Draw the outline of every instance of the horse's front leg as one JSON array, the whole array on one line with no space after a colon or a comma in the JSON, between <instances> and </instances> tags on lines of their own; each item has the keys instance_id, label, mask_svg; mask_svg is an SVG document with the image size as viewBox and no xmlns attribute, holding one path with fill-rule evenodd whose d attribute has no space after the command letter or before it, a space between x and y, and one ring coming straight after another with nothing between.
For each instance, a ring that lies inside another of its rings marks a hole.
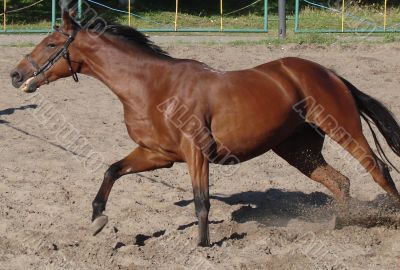
<instances>
[{"instance_id":1,"label":"horse's front leg","mask_svg":"<svg viewBox=\"0 0 400 270\"><path fill-rule=\"evenodd\" d=\"M201 149L193 146L188 152L191 152L187 156L186 161L188 165L192 181L193 192L194 194L195 212L198 219L199 241L199 246L205 247L210 245L208 222L208 216L210 207L209 194L209 162L206 156L202 153Z\"/></svg>"},{"instance_id":2,"label":"horse's front leg","mask_svg":"<svg viewBox=\"0 0 400 270\"><path fill-rule=\"evenodd\" d=\"M162 168L171 167L174 163L170 160L168 160L163 156L157 153L142 147L137 147L136 149L123 159L111 165L105 174L103 182L92 204L93 210L92 218L94 229L94 235L100 232L108 222L108 218L106 215L102 214L105 209L108 198L113 185L117 179L126 174L135 173Z\"/></svg>"}]
</instances>

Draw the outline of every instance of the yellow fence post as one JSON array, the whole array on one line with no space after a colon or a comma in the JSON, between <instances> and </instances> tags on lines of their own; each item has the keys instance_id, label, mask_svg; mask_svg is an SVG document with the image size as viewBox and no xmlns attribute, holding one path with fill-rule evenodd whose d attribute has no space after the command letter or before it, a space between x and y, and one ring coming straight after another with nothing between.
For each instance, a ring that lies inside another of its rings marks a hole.
<instances>
[{"instance_id":1,"label":"yellow fence post","mask_svg":"<svg viewBox=\"0 0 400 270\"><path fill-rule=\"evenodd\" d=\"M5 32L6 28L6 18L7 4L7 0L4 0L3 11L3 29Z\"/></svg>"},{"instance_id":2,"label":"yellow fence post","mask_svg":"<svg viewBox=\"0 0 400 270\"><path fill-rule=\"evenodd\" d=\"M128 25L131 26L131 0L128 0Z\"/></svg>"},{"instance_id":3,"label":"yellow fence post","mask_svg":"<svg viewBox=\"0 0 400 270\"><path fill-rule=\"evenodd\" d=\"M342 0L342 11L341 24L341 28L342 32L344 32L344 28L345 16L345 0Z\"/></svg>"},{"instance_id":4,"label":"yellow fence post","mask_svg":"<svg viewBox=\"0 0 400 270\"><path fill-rule=\"evenodd\" d=\"M386 31L387 23L387 0L385 0L384 3L384 31Z\"/></svg>"},{"instance_id":5,"label":"yellow fence post","mask_svg":"<svg viewBox=\"0 0 400 270\"><path fill-rule=\"evenodd\" d=\"M223 17L223 0L220 0L220 31L223 31L224 30Z\"/></svg>"},{"instance_id":6,"label":"yellow fence post","mask_svg":"<svg viewBox=\"0 0 400 270\"><path fill-rule=\"evenodd\" d=\"M179 0L176 0L176 5L175 16L174 27L174 31L177 31L178 13Z\"/></svg>"}]
</instances>

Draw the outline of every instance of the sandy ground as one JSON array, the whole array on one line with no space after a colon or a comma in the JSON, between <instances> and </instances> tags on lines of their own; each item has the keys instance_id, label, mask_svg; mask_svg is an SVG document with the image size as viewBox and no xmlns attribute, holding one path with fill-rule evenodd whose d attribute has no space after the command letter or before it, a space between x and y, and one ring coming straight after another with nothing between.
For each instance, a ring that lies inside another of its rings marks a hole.
<instances>
[{"instance_id":1,"label":"sandy ground","mask_svg":"<svg viewBox=\"0 0 400 270\"><path fill-rule=\"evenodd\" d=\"M383 191L360 169L357 162L339 153L336 144L326 141L324 153L329 162L352 180L351 194L360 204L369 207L358 212L353 221L345 226L335 226L331 194L322 186L309 180L271 152L240 165L234 176L224 177L218 166L211 166L211 238L214 245L210 248L200 248L196 246L197 235L190 182L185 164L175 164L172 168L123 177L113 188L107 209L109 223L98 236L92 237L90 225L91 203L99 187L108 165L122 158L135 147L127 135L123 122L121 104L105 86L93 79L82 76L79 85L69 78L41 88L38 95L23 94L11 86L8 74L11 69L32 48L19 48L5 45L13 38L0 36L0 78L2 88L0 98L0 269L263 269L400 269L400 235L398 229L400 215L379 210ZM249 67L285 56L298 56L316 61L334 69L361 89L385 102L396 115L400 117L400 44L379 45L325 46L244 46L176 44L170 38L163 42L162 37L157 39L173 56L201 60L216 68L230 70ZM68 145L67 130L86 139L85 146L88 150L83 153ZM65 132L50 119L55 115L64 117ZM13 36L15 39L39 41L40 36ZM385 147L395 164L400 166L400 160ZM393 172L394 179L398 182L399 175Z\"/></svg>"}]
</instances>

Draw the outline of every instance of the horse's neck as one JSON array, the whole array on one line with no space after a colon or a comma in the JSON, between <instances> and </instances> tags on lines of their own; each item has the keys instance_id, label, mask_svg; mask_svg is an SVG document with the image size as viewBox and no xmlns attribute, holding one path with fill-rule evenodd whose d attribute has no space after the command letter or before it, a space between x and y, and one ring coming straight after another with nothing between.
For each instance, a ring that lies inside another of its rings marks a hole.
<instances>
[{"instance_id":1,"label":"horse's neck","mask_svg":"<svg viewBox=\"0 0 400 270\"><path fill-rule=\"evenodd\" d=\"M84 74L97 78L110 88L119 98L123 103L127 102L132 106L137 103L138 105L143 104L144 98L146 98L150 91L153 91L155 81L167 75L169 68L169 63L155 55L145 52L140 48L117 46L106 46L104 43L104 46L98 46L98 50L92 50L86 54L86 59L84 60L85 66L81 72Z\"/></svg>"}]
</instances>

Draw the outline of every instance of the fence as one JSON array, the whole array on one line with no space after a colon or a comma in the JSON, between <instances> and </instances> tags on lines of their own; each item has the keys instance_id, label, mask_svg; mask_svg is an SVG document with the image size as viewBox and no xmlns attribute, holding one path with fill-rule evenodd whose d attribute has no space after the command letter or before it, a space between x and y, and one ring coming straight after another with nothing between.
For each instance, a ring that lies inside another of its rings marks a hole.
<instances>
[{"instance_id":1,"label":"fence","mask_svg":"<svg viewBox=\"0 0 400 270\"><path fill-rule=\"evenodd\" d=\"M77 0L78 11L78 15L85 16L85 11L89 6L95 10L101 10L100 15L111 16L117 16L120 23L136 26L140 30L146 32L243 32L264 33L268 32L268 0L257 0L234 10L225 10L223 0L215 0L216 4L217 15L207 17L203 16L191 16L179 12L181 5L190 3L190 1L183 1L175 0L175 4L171 7L171 12L163 12L162 16L156 18L149 12L144 12L136 11L134 4L134 0L127 0L127 5L124 7L117 7L110 4L110 1L88 0ZM43 20L38 22L37 17L27 16L39 6L43 9L44 4L49 5L49 1L39 0L34 2L27 0L18 2L25 4L21 6L11 6L14 0L3 0L3 13L1 13L3 21L3 26L0 33L31 32L49 32L59 18L59 8L55 0L51 0L51 6L48 7L48 12L38 17ZM261 3L263 4L262 19L258 16L256 21L251 21L247 27L243 27L243 23L239 23L241 16L235 17L235 15ZM25 11L27 18L35 19L33 23L26 22L24 23L14 23L13 16L20 17L24 17ZM192 21L192 25L186 25Z\"/></svg>"},{"instance_id":2,"label":"fence","mask_svg":"<svg viewBox=\"0 0 400 270\"><path fill-rule=\"evenodd\" d=\"M120 23L134 26L144 32L247 32L264 33L268 32L269 17L268 12L268 0L246 0L241 7L241 0L234 10L231 6L225 7L224 0L215 0L214 12L206 16L189 14L186 10L193 7L193 0L168 0L169 6L163 3L169 9L158 14L151 11L145 11L140 9L134 0L125 0L126 4L122 6L116 6L109 3L113 1L97 0L74 0L78 5L78 14L85 16L85 11L89 6L97 10L101 16L117 16ZM288 9L294 11L294 33L306 32L349 33L400 32L400 5L399 0L381 0L381 8L355 5L352 0L294 0L294 10L292 1ZM3 13L0 13L3 25L0 29L0 33L31 32L49 32L59 19L60 15L60 10L58 6L58 0L3 0ZM257 16L245 15L250 10L259 12ZM148 0L147 3L157 3L157 0Z\"/></svg>"},{"instance_id":3,"label":"fence","mask_svg":"<svg viewBox=\"0 0 400 270\"><path fill-rule=\"evenodd\" d=\"M296 0L295 5L295 22L294 31L297 33L305 32L338 33L371 33L394 32L400 32L400 5L397 0L382 0L382 8L380 11L377 7L365 6L360 6L353 3L356 1L344 0ZM392 8L389 9L389 4L393 4Z\"/></svg>"},{"instance_id":4,"label":"fence","mask_svg":"<svg viewBox=\"0 0 400 270\"><path fill-rule=\"evenodd\" d=\"M51 0L50 7L49 5L49 1L42 0L30 1L30 3L25 3L24 5L16 6L14 4L15 1L11 0L3 0L3 12L0 14L2 18L2 28L0 29L0 33L34 33L47 32L51 31L52 27L55 23L56 19L56 0ZM47 11L46 10L43 14L42 10L37 7L41 5L42 5L49 6ZM18 21L18 23L14 23L14 19ZM26 22L30 20L30 23Z\"/></svg>"}]
</instances>

